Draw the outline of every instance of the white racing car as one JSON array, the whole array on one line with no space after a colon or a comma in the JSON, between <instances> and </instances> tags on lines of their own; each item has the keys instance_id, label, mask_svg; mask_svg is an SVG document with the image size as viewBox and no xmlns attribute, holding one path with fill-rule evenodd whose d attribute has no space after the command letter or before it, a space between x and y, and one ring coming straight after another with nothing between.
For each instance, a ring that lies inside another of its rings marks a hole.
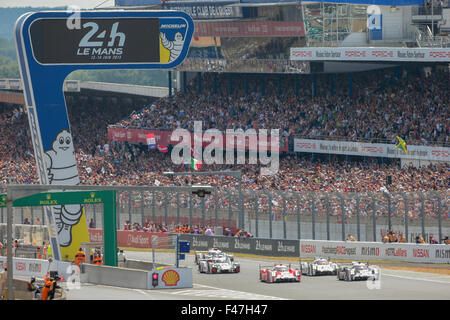
<instances>
[{"instance_id":1,"label":"white racing car","mask_svg":"<svg viewBox=\"0 0 450 320\"><path fill-rule=\"evenodd\" d=\"M340 280L350 281L363 280L378 280L380 272L378 266L370 266L367 264L359 262L353 262L349 265L343 265L339 266L337 273L337 279Z\"/></svg>"},{"instance_id":2,"label":"white racing car","mask_svg":"<svg viewBox=\"0 0 450 320\"><path fill-rule=\"evenodd\" d=\"M216 248L212 248L207 251L195 251L195 262L198 266L200 260L209 260L215 258L229 257L232 263L234 260L234 255L225 253L220 250Z\"/></svg>"},{"instance_id":3,"label":"white racing car","mask_svg":"<svg viewBox=\"0 0 450 320\"><path fill-rule=\"evenodd\" d=\"M200 273L240 273L240 264L233 261L227 256L222 256L220 257L215 257L208 259L201 259L198 264Z\"/></svg>"},{"instance_id":4,"label":"white racing car","mask_svg":"<svg viewBox=\"0 0 450 320\"><path fill-rule=\"evenodd\" d=\"M259 275L260 281L265 282L271 283L286 282L301 282L301 272L300 268L295 268L290 265L278 264L273 265L275 266L260 266Z\"/></svg>"},{"instance_id":5,"label":"white racing car","mask_svg":"<svg viewBox=\"0 0 450 320\"><path fill-rule=\"evenodd\" d=\"M337 273L338 267L339 267L337 263L332 262L328 259L319 257L320 258L315 258L313 262L302 262L301 265L301 270L303 275L311 276L326 275L336 275Z\"/></svg>"}]
</instances>

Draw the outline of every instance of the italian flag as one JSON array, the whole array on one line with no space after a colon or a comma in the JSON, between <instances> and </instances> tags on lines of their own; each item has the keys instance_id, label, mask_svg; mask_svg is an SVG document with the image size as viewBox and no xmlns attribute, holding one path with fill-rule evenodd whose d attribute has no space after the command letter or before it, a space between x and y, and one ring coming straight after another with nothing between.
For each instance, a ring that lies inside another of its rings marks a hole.
<instances>
[{"instance_id":1,"label":"italian flag","mask_svg":"<svg viewBox=\"0 0 450 320\"><path fill-rule=\"evenodd\" d=\"M202 162L198 160L197 160L193 157L191 157L191 168L195 170L196 171L198 171L200 168L202 164Z\"/></svg>"}]
</instances>

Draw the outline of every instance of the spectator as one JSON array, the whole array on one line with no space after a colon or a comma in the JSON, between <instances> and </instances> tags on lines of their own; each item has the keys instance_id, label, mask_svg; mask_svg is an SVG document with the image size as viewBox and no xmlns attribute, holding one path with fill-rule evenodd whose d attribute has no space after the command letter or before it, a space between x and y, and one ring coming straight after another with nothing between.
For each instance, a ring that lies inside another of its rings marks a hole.
<instances>
[{"instance_id":1,"label":"spectator","mask_svg":"<svg viewBox=\"0 0 450 320\"><path fill-rule=\"evenodd\" d=\"M205 235L212 236L214 235L214 232L210 229L212 228L208 227L207 228L205 232Z\"/></svg>"},{"instance_id":2,"label":"spectator","mask_svg":"<svg viewBox=\"0 0 450 320\"><path fill-rule=\"evenodd\" d=\"M425 244L424 238L420 236L417 236L416 239L416 244Z\"/></svg>"},{"instance_id":3,"label":"spectator","mask_svg":"<svg viewBox=\"0 0 450 320\"><path fill-rule=\"evenodd\" d=\"M401 243L406 243L407 241L405 237L404 237L402 233L399 233L398 236L398 242Z\"/></svg>"},{"instance_id":4,"label":"spectator","mask_svg":"<svg viewBox=\"0 0 450 320\"><path fill-rule=\"evenodd\" d=\"M435 238L433 234L431 234L429 239L429 243L432 244L438 244L438 242Z\"/></svg>"}]
</instances>

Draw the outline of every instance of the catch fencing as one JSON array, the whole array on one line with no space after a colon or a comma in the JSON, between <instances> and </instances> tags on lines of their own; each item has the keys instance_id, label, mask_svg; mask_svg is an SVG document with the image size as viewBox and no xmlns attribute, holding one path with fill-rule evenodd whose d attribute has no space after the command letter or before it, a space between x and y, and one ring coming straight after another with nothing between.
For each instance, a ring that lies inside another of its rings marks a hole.
<instances>
[{"instance_id":1,"label":"catch fencing","mask_svg":"<svg viewBox=\"0 0 450 320\"><path fill-rule=\"evenodd\" d=\"M416 242L416 237L421 236L428 242L434 237L439 244L450 232L448 191L410 192L389 193L385 192L361 193L297 192L258 190L242 190L240 198L238 190L217 188L212 193L202 198L187 191L117 191L117 226L119 231L125 229L125 225L131 225L131 229L147 227L149 231L159 232L163 226L170 232L175 230L179 225L187 225L201 233L210 228L224 234L229 228L233 233L239 229L247 231L253 236L259 238L296 240L301 239L343 241L351 234L359 241L379 242L389 230L405 236L407 242ZM45 215L42 207L14 208L14 224L45 225ZM92 228L102 228L102 205L84 205L87 223ZM4 239L2 224L6 223L6 208L0 208L0 239ZM35 229L28 227L22 230L30 229L27 236L32 237ZM22 229L14 228L18 234L16 238L27 237L20 234Z\"/></svg>"}]
</instances>

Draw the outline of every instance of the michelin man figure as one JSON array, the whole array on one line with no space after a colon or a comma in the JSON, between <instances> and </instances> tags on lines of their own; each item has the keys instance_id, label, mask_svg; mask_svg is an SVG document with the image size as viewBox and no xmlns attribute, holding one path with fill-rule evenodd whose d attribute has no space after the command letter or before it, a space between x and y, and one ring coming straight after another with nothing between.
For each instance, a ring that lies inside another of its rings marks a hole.
<instances>
[{"instance_id":1,"label":"michelin man figure","mask_svg":"<svg viewBox=\"0 0 450 320\"><path fill-rule=\"evenodd\" d=\"M60 185L78 185L80 181L78 174L77 165L72 137L68 130L62 129L57 135L52 144L52 149L46 151L44 156L49 180L49 184ZM57 228L59 241L61 246L69 246L72 241L72 227L78 223L82 215L82 210L81 205L65 205L53 206L53 211Z\"/></svg>"},{"instance_id":2,"label":"michelin man figure","mask_svg":"<svg viewBox=\"0 0 450 320\"><path fill-rule=\"evenodd\" d=\"M183 36L180 32L176 32L173 41L168 40L165 33L160 32L160 36L162 44L166 49L170 51L169 63L170 62L172 62L178 58L183 48L184 41Z\"/></svg>"}]
</instances>

